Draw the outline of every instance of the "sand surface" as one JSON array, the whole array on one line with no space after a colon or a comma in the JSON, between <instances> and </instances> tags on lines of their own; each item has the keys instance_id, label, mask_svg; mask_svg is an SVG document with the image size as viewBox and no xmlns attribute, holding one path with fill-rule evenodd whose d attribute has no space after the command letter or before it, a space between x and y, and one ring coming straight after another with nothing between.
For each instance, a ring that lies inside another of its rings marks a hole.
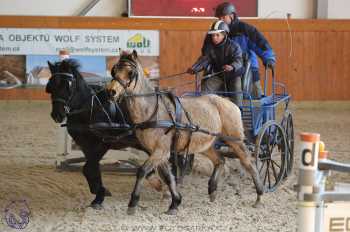
<instances>
[{"instance_id":1,"label":"sand surface","mask_svg":"<svg viewBox=\"0 0 350 232\"><path fill-rule=\"evenodd\" d=\"M198 170L204 165L195 164L197 172L185 178L184 183L179 189L183 196L183 202L177 216L169 216L164 214L169 204L169 199L163 199L161 194L146 186L142 192L140 204L143 208L138 210L135 216L126 216L126 209L135 178L131 176L121 176L114 173L103 173L103 180L106 187L112 192L113 196L105 199L103 210L97 211L87 207L93 197L89 192L87 184L82 174L78 172L60 172L55 169L55 162L57 158L57 135L58 125L53 122L49 115L51 108L49 102L3 101L0 105L0 203L1 214L0 231L17 231L8 226L4 218L6 207L13 201L25 200L30 210L29 223L23 231L296 231L296 194L293 190L293 186L296 182L297 168L294 168L293 174L273 193L263 195L263 206L257 209L252 207L256 196L250 176L239 177L237 161L226 162L229 170L219 186L219 192L216 202L210 204L207 193L208 176L198 174ZM325 141L327 150L331 151L333 159L350 163L350 103L325 103L323 104L296 104L292 106L295 123L296 135L301 131L308 131L321 133L321 139ZM350 183L350 174L334 174L335 180ZM126 152L113 151L108 156L114 157L129 155ZM297 137L295 153L297 163L300 150Z\"/></svg>"}]
</instances>

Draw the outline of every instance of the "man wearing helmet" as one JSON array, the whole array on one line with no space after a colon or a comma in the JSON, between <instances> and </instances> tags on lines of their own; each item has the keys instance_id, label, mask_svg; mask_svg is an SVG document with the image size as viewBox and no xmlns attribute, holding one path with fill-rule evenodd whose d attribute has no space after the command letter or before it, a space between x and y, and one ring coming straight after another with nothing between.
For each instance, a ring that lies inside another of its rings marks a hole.
<instances>
[{"instance_id":1,"label":"man wearing helmet","mask_svg":"<svg viewBox=\"0 0 350 232\"><path fill-rule=\"evenodd\" d=\"M229 27L223 20L217 20L212 24L210 29L207 34L210 40L202 51L202 55L191 68L187 69L189 73L193 74L204 70L216 73L224 71L220 75L203 80L201 84L202 91L222 91L241 92L241 76L244 71L243 66L242 53L239 45L235 42L228 39ZM242 101L242 95L240 92L239 94L232 96L232 100L236 105L240 106Z\"/></svg>"},{"instance_id":2,"label":"man wearing helmet","mask_svg":"<svg viewBox=\"0 0 350 232\"><path fill-rule=\"evenodd\" d=\"M260 98L261 94L261 87L259 73L259 65L256 54L262 59L264 65L270 68L273 68L275 64L275 55L270 45L264 36L253 26L244 22L240 21L237 15L236 10L233 4L229 2L223 2L216 7L215 12L215 17L219 18L219 19L224 21L228 25L230 30L229 34L229 38L233 40L239 44L241 48L244 55L249 58L249 60L251 63L251 69L253 78L255 97ZM205 50L207 45L209 44L210 38L206 37L202 50Z\"/></svg>"}]
</instances>

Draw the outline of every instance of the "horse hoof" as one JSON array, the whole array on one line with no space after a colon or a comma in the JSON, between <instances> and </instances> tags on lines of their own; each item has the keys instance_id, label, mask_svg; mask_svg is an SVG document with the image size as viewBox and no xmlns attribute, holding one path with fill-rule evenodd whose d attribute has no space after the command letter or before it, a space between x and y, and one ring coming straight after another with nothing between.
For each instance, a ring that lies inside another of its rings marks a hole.
<instances>
[{"instance_id":1,"label":"horse hoof","mask_svg":"<svg viewBox=\"0 0 350 232\"><path fill-rule=\"evenodd\" d=\"M127 212L128 215L135 215L136 211L136 207L128 207Z\"/></svg>"},{"instance_id":2,"label":"horse hoof","mask_svg":"<svg viewBox=\"0 0 350 232\"><path fill-rule=\"evenodd\" d=\"M262 205L261 201L256 201L253 205L252 207L255 208L261 208L262 206Z\"/></svg>"},{"instance_id":3,"label":"horse hoof","mask_svg":"<svg viewBox=\"0 0 350 232\"><path fill-rule=\"evenodd\" d=\"M112 195L110 191L106 188L105 187L105 192L104 196L109 197L113 196Z\"/></svg>"},{"instance_id":4,"label":"horse hoof","mask_svg":"<svg viewBox=\"0 0 350 232\"><path fill-rule=\"evenodd\" d=\"M177 213L177 209L170 209L166 212L165 213L165 214L175 216Z\"/></svg>"},{"instance_id":5,"label":"horse hoof","mask_svg":"<svg viewBox=\"0 0 350 232\"><path fill-rule=\"evenodd\" d=\"M210 201L210 202L214 202L216 200L217 192L216 191L214 192L209 195Z\"/></svg>"},{"instance_id":6,"label":"horse hoof","mask_svg":"<svg viewBox=\"0 0 350 232\"><path fill-rule=\"evenodd\" d=\"M90 207L96 210L100 210L104 208L103 207L102 204L96 203L92 203L91 202Z\"/></svg>"}]
</instances>

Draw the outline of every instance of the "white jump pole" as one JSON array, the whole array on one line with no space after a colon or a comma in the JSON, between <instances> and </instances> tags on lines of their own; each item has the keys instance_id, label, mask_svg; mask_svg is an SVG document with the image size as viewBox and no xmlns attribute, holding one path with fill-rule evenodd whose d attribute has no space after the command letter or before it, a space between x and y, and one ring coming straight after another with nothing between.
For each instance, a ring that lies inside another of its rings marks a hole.
<instances>
[{"instance_id":1,"label":"white jump pole","mask_svg":"<svg viewBox=\"0 0 350 232\"><path fill-rule=\"evenodd\" d=\"M310 133L301 133L301 157L299 166L299 170L298 189L299 187L298 196L298 223L297 227L299 232L316 232L316 225L317 211L318 203L314 201L305 201L304 194L312 194L314 191L314 187L317 186L317 178L318 158L319 148L320 134Z\"/></svg>"}]
</instances>

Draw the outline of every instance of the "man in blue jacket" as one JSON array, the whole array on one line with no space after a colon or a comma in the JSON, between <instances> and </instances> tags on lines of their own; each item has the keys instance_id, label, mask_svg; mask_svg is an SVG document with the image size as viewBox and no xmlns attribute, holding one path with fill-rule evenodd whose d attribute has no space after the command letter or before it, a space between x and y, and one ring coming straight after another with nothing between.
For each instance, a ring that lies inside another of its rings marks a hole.
<instances>
[{"instance_id":1,"label":"man in blue jacket","mask_svg":"<svg viewBox=\"0 0 350 232\"><path fill-rule=\"evenodd\" d=\"M266 67L273 68L276 62L275 55L270 45L264 36L253 26L249 24L239 20L236 9L232 3L228 2L223 2L216 7L215 13L215 17L219 18L219 19L224 21L228 25L230 30L229 34L229 38L239 44L241 48L244 57L248 57L251 64L251 68L253 79L253 97L260 98L262 94L259 72L259 64L257 59L257 55L262 59L263 63ZM202 50L205 50L209 43L210 38L207 36L204 43Z\"/></svg>"},{"instance_id":2,"label":"man in blue jacket","mask_svg":"<svg viewBox=\"0 0 350 232\"><path fill-rule=\"evenodd\" d=\"M217 20L212 24L210 29L207 34L210 39L204 49L202 49L202 54L191 68L187 69L189 73L193 74L204 70L207 73L220 73L219 75L203 80L201 84L201 90L209 92L222 91L241 92L241 77L244 71L241 49L237 43L228 39L229 27L223 20ZM231 97L232 101L237 105L240 106L242 101L242 94L239 93Z\"/></svg>"}]
</instances>

